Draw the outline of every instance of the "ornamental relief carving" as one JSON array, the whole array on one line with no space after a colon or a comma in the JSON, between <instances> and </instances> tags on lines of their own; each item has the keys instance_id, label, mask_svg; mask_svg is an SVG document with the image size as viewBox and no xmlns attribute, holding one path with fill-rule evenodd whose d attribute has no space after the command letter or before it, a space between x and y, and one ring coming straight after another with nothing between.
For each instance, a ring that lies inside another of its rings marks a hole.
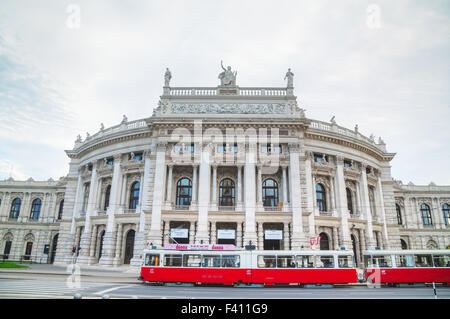
<instances>
[{"instance_id":1,"label":"ornamental relief carving","mask_svg":"<svg viewBox=\"0 0 450 319\"><path fill-rule=\"evenodd\" d=\"M204 113L213 114L278 114L284 114L288 113L288 109L286 104L278 103L263 103L265 104L249 103L242 104L234 103L197 103L193 104L187 103L171 103L171 112L178 114L193 113L200 114Z\"/></svg>"}]
</instances>

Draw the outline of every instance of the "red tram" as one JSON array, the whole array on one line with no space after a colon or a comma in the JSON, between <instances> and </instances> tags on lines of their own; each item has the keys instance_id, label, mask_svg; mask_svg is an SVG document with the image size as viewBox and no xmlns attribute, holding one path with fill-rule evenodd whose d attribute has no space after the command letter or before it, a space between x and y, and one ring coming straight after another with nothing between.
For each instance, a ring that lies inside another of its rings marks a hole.
<instances>
[{"instance_id":1,"label":"red tram","mask_svg":"<svg viewBox=\"0 0 450 319\"><path fill-rule=\"evenodd\" d=\"M305 250L297 251L224 250L230 245L177 245L187 250L155 249L145 250L144 257L144 264L141 269L140 281L159 283L169 283L220 284L230 285L239 284L262 284L266 285L283 284L328 284L357 283L357 273L353 263L353 251L309 251Z\"/></svg>"},{"instance_id":2,"label":"red tram","mask_svg":"<svg viewBox=\"0 0 450 319\"><path fill-rule=\"evenodd\" d=\"M364 260L365 264L364 277L367 281L374 283L394 284L405 283L432 283L430 282L450 284L450 250L404 250L394 251L370 250L364 252Z\"/></svg>"}]
</instances>

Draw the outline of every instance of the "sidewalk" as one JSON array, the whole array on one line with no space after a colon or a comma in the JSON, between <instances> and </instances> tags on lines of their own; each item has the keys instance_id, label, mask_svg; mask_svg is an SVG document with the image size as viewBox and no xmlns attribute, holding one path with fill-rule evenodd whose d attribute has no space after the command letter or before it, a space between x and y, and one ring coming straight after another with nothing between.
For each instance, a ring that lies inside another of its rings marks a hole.
<instances>
[{"instance_id":1,"label":"sidewalk","mask_svg":"<svg viewBox=\"0 0 450 319\"><path fill-rule=\"evenodd\" d=\"M112 267L94 266L82 265L76 264L79 268L81 276L86 276L123 279L132 281L137 279L139 277L140 269L127 266L121 266L113 268ZM53 275L62 275L66 276L72 273L72 264L64 265L42 264L30 264L28 269L18 268L4 268L0 269L0 274L20 274Z\"/></svg>"}]
</instances>

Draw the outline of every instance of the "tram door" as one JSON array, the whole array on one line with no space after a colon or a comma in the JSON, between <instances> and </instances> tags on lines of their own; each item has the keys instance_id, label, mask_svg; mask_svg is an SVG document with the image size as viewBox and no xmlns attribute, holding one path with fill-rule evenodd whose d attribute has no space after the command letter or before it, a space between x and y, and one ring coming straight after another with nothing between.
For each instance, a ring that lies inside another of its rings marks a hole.
<instances>
[{"instance_id":1,"label":"tram door","mask_svg":"<svg viewBox=\"0 0 450 319\"><path fill-rule=\"evenodd\" d=\"M130 230L127 234L126 238L125 251L124 264L130 264L130 262L133 256L134 246L135 235L135 231L134 230Z\"/></svg>"}]
</instances>

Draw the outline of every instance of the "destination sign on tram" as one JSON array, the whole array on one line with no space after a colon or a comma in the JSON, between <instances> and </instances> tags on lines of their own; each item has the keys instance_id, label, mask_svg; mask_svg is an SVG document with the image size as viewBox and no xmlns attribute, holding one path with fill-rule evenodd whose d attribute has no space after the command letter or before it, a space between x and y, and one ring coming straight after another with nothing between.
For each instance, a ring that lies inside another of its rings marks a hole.
<instances>
[{"instance_id":1,"label":"destination sign on tram","mask_svg":"<svg viewBox=\"0 0 450 319\"><path fill-rule=\"evenodd\" d=\"M166 244L163 249L172 250L204 250L221 251L225 251L236 250L236 249L235 245L229 244Z\"/></svg>"}]
</instances>

